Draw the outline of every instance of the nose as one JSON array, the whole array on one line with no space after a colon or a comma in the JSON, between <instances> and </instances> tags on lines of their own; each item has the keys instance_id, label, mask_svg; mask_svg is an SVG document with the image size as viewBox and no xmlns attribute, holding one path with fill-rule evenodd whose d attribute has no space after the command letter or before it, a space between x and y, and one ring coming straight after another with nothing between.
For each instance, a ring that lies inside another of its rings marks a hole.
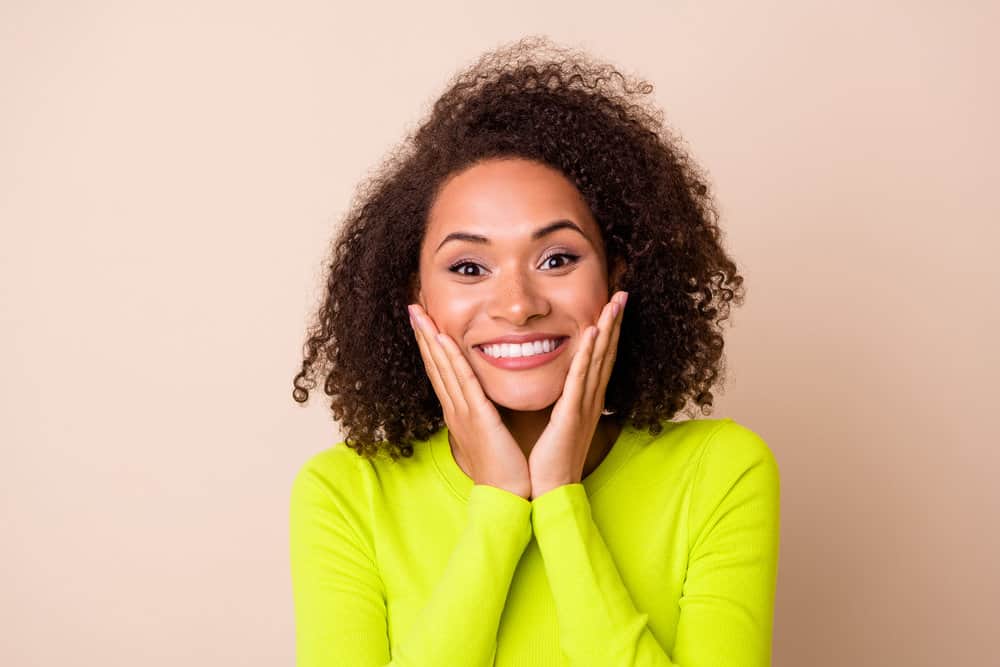
<instances>
[{"instance_id":1,"label":"nose","mask_svg":"<svg viewBox=\"0 0 1000 667\"><path fill-rule=\"evenodd\" d=\"M534 317L547 315L549 308L549 303L539 286L531 278L517 271L508 271L494 282L494 290L488 305L488 313L491 318L506 320L516 326L521 326Z\"/></svg>"}]
</instances>

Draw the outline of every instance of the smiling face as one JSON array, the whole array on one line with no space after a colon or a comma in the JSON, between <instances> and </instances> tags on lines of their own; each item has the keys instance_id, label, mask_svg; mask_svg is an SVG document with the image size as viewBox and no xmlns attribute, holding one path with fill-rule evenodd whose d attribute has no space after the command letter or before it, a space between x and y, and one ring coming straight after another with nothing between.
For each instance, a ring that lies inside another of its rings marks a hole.
<instances>
[{"instance_id":1,"label":"smiling face","mask_svg":"<svg viewBox=\"0 0 1000 667\"><path fill-rule=\"evenodd\" d=\"M418 301L443 333L451 337L465 356L488 397L498 405L517 411L536 411L549 407L560 397L570 365L586 327L595 324L610 296L606 256L600 232L578 189L556 169L525 159L491 159L460 172L444 184L431 208L420 253ZM527 357L491 362L480 345L508 335L540 334L561 340L560 347L535 359Z\"/></svg>"}]
</instances>

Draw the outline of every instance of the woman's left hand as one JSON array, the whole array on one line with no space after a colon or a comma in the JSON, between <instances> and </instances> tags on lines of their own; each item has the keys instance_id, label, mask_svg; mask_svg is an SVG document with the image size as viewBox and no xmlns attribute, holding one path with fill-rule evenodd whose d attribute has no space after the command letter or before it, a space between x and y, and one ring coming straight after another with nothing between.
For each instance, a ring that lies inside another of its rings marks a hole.
<instances>
[{"instance_id":1,"label":"woman's left hand","mask_svg":"<svg viewBox=\"0 0 1000 667\"><path fill-rule=\"evenodd\" d=\"M559 486L581 482L588 452L603 409L606 389L615 361L623 310L628 294L624 292L617 292L603 309L596 326L589 326L584 332L568 373L562 394L553 407L548 425L532 448L528 461L532 487L531 499Z\"/></svg>"}]
</instances>

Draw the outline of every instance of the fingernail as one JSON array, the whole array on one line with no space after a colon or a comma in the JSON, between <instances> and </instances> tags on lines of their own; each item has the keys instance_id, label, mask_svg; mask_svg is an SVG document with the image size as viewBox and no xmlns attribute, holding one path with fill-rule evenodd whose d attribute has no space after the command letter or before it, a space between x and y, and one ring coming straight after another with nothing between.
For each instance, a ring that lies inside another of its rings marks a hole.
<instances>
[{"instance_id":1,"label":"fingernail","mask_svg":"<svg viewBox=\"0 0 1000 667\"><path fill-rule=\"evenodd\" d=\"M624 307L628 299L628 293L624 292L622 297L621 302L622 307Z\"/></svg>"},{"instance_id":2,"label":"fingernail","mask_svg":"<svg viewBox=\"0 0 1000 667\"><path fill-rule=\"evenodd\" d=\"M618 302L614 302L612 306L612 311L613 317L617 317L620 311L620 306Z\"/></svg>"}]
</instances>

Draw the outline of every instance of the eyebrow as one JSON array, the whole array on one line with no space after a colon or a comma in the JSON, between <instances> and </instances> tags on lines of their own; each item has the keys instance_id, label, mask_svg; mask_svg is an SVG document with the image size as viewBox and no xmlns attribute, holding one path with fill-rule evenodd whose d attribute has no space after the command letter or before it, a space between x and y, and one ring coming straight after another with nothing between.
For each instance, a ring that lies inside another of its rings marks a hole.
<instances>
[{"instance_id":1,"label":"eyebrow","mask_svg":"<svg viewBox=\"0 0 1000 667\"><path fill-rule=\"evenodd\" d=\"M536 230L532 234L532 240L537 240L560 229L570 229L577 232L593 245L591 241L579 226L570 220L566 219L560 219L552 222ZM446 236L435 250L435 255L448 241L461 240L484 244L490 244L489 239L484 236L460 231L451 233Z\"/></svg>"}]
</instances>

